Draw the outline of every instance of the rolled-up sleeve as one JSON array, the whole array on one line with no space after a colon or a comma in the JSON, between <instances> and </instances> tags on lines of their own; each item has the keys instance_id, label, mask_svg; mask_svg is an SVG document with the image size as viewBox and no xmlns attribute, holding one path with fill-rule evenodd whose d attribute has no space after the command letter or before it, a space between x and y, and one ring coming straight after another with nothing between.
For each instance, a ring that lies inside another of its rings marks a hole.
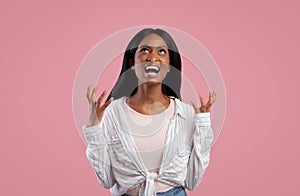
<instances>
[{"instance_id":1,"label":"rolled-up sleeve","mask_svg":"<svg viewBox=\"0 0 300 196\"><path fill-rule=\"evenodd\" d=\"M108 137L106 132L108 127L107 123L106 125L104 118L100 123L94 126L88 127L84 124L82 128L87 144L86 153L87 158L96 174L99 181L104 187L108 189L112 187L115 183L115 181L114 177L112 173L112 169L111 165L107 148L108 148Z\"/></svg>"},{"instance_id":2,"label":"rolled-up sleeve","mask_svg":"<svg viewBox=\"0 0 300 196\"><path fill-rule=\"evenodd\" d=\"M188 164L187 171L187 175L185 181L185 185L188 190L193 190L198 187L201 181L205 171L208 166L210 158L210 154L211 146L214 136L212 131L211 124L210 113L209 112L205 113L196 113L194 116L193 128L194 132L192 141L193 141L192 149Z\"/></svg>"}]
</instances>

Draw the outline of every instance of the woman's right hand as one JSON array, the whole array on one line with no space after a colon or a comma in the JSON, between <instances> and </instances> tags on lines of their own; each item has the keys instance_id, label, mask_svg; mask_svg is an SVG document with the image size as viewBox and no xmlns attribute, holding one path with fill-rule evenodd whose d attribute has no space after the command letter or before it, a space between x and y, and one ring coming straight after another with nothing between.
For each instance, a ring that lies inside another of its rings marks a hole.
<instances>
[{"instance_id":1,"label":"woman's right hand","mask_svg":"<svg viewBox=\"0 0 300 196\"><path fill-rule=\"evenodd\" d=\"M91 126L97 125L101 120L105 110L108 105L113 101L113 97L110 98L106 103L102 104L102 102L106 94L106 91L103 91L100 97L96 100L95 97L97 90L98 89L97 86L92 89L92 85L88 86L86 96L88 100L89 104L89 121L87 125L88 127Z\"/></svg>"}]
</instances>

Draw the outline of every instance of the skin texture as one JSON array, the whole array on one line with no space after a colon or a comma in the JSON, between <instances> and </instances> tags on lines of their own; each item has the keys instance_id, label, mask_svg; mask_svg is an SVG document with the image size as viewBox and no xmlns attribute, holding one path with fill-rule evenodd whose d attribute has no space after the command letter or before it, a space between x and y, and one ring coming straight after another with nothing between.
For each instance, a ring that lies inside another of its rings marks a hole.
<instances>
[{"instance_id":1,"label":"skin texture","mask_svg":"<svg viewBox=\"0 0 300 196\"><path fill-rule=\"evenodd\" d=\"M140 113L148 115L161 113L167 108L170 103L169 97L163 94L161 90L162 81L165 77L167 73L170 69L169 60L169 56L166 43L161 37L155 34L150 34L143 39L140 44L135 56L133 69L134 69L137 76L139 85L137 93L128 99L128 105L135 110ZM149 76L145 71L145 66L151 64L158 66L160 69L159 73L154 77Z\"/></svg>"},{"instance_id":2,"label":"skin texture","mask_svg":"<svg viewBox=\"0 0 300 196\"><path fill-rule=\"evenodd\" d=\"M142 114L149 115L157 114L162 112L170 105L170 98L162 93L161 87L163 79L164 79L170 70L169 59L169 55L167 45L163 39L158 34L150 34L143 39L139 45L134 57L131 61L132 67L135 71L138 81L139 86L138 87L137 93L127 99L127 102L131 108ZM87 90L86 96L89 103L89 121L87 126L92 126L98 124L101 120L106 107L113 101L113 98L109 99L106 103L102 103L106 94L105 90L97 100L95 96L97 91L97 87L93 87L90 85ZM216 93L214 89L213 91L209 92L209 97L208 101L205 101L202 95L199 95L201 106L199 107L192 101L192 105L196 113L209 112L211 107L215 101L216 97ZM153 65L159 67L160 71L156 74L147 74L144 67L149 65Z\"/></svg>"},{"instance_id":3,"label":"skin texture","mask_svg":"<svg viewBox=\"0 0 300 196\"><path fill-rule=\"evenodd\" d=\"M136 63L131 67L134 69L138 79L140 85L144 83L152 81L153 82L162 82L162 80L166 77L167 71L168 73L170 69L169 60L169 54L168 50L167 45L163 39L159 36L155 34L151 34L147 36L146 36L139 45L139 46L136 52L134 62ZM152 77L148 76L147 75L144 70L145 66L149 64L152 64L157 66L161 69L156 77Z\"/></svg>"}]
</instances>

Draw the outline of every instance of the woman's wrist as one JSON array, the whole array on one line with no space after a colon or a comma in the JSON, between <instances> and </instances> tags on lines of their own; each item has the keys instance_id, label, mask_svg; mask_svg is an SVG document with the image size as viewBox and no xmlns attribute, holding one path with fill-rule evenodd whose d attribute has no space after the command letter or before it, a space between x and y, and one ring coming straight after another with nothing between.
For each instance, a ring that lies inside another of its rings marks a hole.
<instances>
[{"instance_id":1,"label":"woman's wrist","mask_svg":"<svg viewBox=\"0 0 300 196\"><path fill-rule=\"evenodd\" d=\"M94 121L90 121L87 125L87 127L91 127L96 125L100 123L100 121L98 120Z\"/></svg>"}]
</instances>

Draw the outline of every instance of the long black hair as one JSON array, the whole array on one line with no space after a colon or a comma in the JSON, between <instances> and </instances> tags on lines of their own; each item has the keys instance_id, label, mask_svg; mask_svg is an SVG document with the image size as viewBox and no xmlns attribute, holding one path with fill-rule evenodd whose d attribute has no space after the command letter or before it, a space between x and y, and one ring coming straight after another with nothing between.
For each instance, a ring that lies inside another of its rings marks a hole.
<instances>
[{"instance_id":1,"label":"long black hair","mask_svg":"<svg viewBox=\"0 0 300 196\"><path fill-rule=\"evenodd\" d=\"M132 65L134 65L134 59L136 51L141 41L147 36L151 34L156 34L162 38L166 43L168 48L169 56L170 67L170 71L162 82L162 91L164 95L176 97L181 100L180 87L181 89L181 58L176 45L174 41L170 35L166 31L159 29L145 28L137 33L132 39L129 43L126 49L123 59L122 68L118 79L107 99L108 101L112 97L116 99L126 96L128 97L133 95L137 92L138 86L138 80L135 73L131 68Z\"/></svg>"}]
</instances>

